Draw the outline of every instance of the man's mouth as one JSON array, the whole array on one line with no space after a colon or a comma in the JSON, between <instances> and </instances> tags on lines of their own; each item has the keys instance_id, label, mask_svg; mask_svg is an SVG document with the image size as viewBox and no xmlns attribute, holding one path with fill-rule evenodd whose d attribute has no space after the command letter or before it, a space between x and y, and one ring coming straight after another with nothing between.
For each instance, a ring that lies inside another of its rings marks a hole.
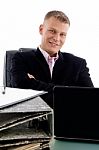
<instances>
[{"instance_id":1,"label":"man's mouth","mask_svg":"<svg viewBox=\"0 0 99 150\"><path fill-rule=\"evenodd\" d=\"M48 42L53 46L59 46L59 44L52 42Z\"/></svg>"}]
</instances>

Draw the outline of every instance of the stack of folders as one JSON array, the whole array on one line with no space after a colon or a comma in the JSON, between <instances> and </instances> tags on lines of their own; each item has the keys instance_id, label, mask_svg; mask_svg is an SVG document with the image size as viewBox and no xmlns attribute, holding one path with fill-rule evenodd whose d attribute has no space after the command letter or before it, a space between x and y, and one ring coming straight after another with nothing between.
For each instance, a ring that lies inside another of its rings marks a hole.
<instances>
[{"instance_id":1,"label":"stack of folders","mask_svg":"<svg viewBox=\"0 0 99 150\"><path fill-rule=\"evenodd\" d=\"M51 108L47 105L39 95L37 95L28 99L28 98L24 100L11 103L6 105L1 105L0 108L0 150L41 150L50 149L49 146L50 140L52 139L53 133L53 112Z\"/></svg>"}]
</instances>

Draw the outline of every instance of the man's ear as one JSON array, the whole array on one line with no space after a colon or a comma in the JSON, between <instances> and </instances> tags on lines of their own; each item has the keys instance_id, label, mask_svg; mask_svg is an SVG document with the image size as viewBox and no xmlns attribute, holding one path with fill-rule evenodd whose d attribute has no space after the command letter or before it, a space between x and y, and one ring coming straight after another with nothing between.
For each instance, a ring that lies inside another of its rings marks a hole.
<instances>
[{"instance_id":1,"label":"man's ear","mask_svg":"<svg viewBox=\"0 0 99 150\"><path fill-rule=\"evenodd\" d=\"M42 36L43 29L43 25L42 23L39 27L39 32Z\"/></svg>"}]
</instances>

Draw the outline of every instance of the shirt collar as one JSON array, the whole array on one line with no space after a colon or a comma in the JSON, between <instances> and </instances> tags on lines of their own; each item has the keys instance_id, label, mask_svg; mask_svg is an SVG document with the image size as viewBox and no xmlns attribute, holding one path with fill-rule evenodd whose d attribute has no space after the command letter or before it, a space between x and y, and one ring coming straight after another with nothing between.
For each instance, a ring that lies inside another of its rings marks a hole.
<instances>
[{"instance_id":1,"label":"shirt collar","mask_svg":"<svg viewBox=\"0 0 99 150\"><path fill-rule=\"evenodd\" d=\"M45 58L48 63L48 59L50 56L45 50L41 49L40 45L39 48L39 49ZM59 56L57 52L57 55L54 57L53 57L55 61L57 60Z\"/></svg>"}]
</instances>

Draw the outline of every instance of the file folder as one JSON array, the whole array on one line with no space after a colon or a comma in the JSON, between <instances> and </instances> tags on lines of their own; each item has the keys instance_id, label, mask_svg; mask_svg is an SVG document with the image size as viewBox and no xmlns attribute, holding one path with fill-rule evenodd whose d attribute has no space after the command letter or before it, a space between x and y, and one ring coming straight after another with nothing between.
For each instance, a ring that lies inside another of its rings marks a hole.
<instances>
[{"instance_id":1,"label":"file folder","mask_svg":"<svg viewBox=\"0 0 99 150\"><path fill-rule=\"evenodd\" d=\"M53 135L53 110L48 106L46 102L44 102L42 98L38 95L38 94L30 98L27 97L25 100L18 100L16 103L15 100L13 104L10 103L0 108L0 148L4 148L8 149L12 147L19 146L28 146L28 144L32 144L34 143L38 145L39 143L42 148L42 150L44 146L48 146L48 144L50 141ZM41 96L41 93L40 94Z\"/></svg>"}]
</instances>

